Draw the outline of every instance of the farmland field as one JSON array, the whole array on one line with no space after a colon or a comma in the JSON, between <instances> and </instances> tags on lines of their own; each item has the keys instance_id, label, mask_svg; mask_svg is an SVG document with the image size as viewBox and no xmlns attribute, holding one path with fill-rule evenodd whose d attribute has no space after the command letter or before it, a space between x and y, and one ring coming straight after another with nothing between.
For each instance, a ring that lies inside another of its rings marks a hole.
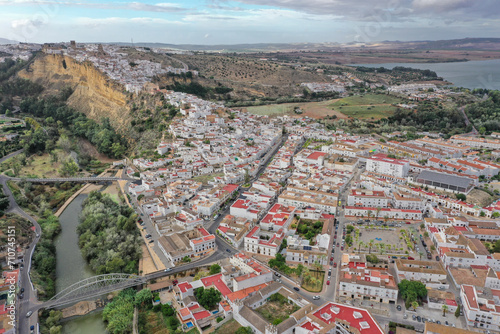
<instances>
[{"instance_id":1,"label":"farmland field","mask_svg":"<svg viewBox=\"0 0 500 334\"><path fill-rule=\"evenodd\" d=\"M372 118L376 119L386 117L392 115L397 108L391 104L402 103L401 99L392 96L380 94L365 94L367 95L354 96L343 98L332 103L327 106L347 116L358 119L368 119Z\"/></svg>"}]
</instances>

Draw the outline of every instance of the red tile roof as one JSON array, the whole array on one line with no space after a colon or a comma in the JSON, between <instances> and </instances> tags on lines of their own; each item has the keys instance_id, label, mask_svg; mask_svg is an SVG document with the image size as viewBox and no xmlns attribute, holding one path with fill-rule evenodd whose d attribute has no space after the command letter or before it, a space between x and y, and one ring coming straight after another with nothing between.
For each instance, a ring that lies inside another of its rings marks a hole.
<instances>
[{"instance_id":1,"label":"red tile roof","mask_svg":"<svg viewBox=\"0 0 500 334\"><path fill-rule=\"evenodd\" d=\"M226 296L232 292L223 281L222 278L222 274L217 274L215 275L206 277L201 279L203 284L206 288L211 286L213 285L221 292L223 296Z\"/></svg>"},{"instance_id":2,"label":"red tile roof","mask_svg":"<svg viewBox=\"0 0 500 334\"><path fill-rule=\"evenodd\" d=\"M347 322L352 327L357 329L362 334L384 334L384 332L368 311L364 309L352 307L335 303L328 303L313 314L315 316L328 324L334 323L337 318Z\"/></svg>"}]
</instances>

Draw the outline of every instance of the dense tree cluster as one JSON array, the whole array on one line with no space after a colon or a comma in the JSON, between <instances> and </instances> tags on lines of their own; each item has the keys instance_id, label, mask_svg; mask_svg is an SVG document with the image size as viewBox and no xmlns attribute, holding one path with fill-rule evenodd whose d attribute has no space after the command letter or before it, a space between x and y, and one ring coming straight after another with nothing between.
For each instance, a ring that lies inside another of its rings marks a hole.
<instances>
[{"instance_id":1,"label":"dense tree cluster","mask_svg":"<svg viewBox=\"0 0 500 334\"><path fill-rule=\"evenodd\" d=\"M34 97L30 97L23 99L20 105L21 111L42 118L50 118L55 121L68 128L73 135L85 138L95 145L98 151L114 158L120 157L125 153L127 146L125 139L114 130L111 125L108 118L103 118L101 124L95 121L87 118L83 113L78 112L66 105L66 100L72 92L71 89L65 89L57 96L50 96L43 99ZM42 129L36 129L30 136L27 149L31 151L36 150L44 151L45 147L44 141L48 139L49 135Z\"/></svg>"},{"instance_id":2,"label":"dense tree cluster","mask_svg":"<svg viewBox=\"0 0 500 334\"><path fill-rule=\"evenodd\" d=\"M83 255L89 264L92 270L99 274L122 272L129 273L136 273L139 259L141 254L139 232L136 226L136 222L137 216L132 209L124 205L120 205L113 201L109 195L98 192L92 192L89 196L83 203L83 207L80 217L80 224L77 230L79 237L79 244Z\"/></svg>"},{"instance_id":3,"label":"dense tree cluster","mask_svg":"<svg viewBox=\"0 0 500 334\"><path fill-rule=\"evenodd\" d=\"M41 238L36 247L35 250L32 261L34 271L31 276L37 288L39 298L44 299L50 299L55 293L56 265L56 249L53 243L54 238L61 232L61 226L58 218L51 213L49 209L46 212L46 217L38 220L42 231Z\"/></svg>"},{"instance_id":4,"label":"dense tree cluster","mask_svg":"<svg viewBox=\"0 0 500 334\"><path fill-rule=\"evenodd\" d=\"M4 215L4 211L9 208L9 200L8 196L4 194L3 187L0 186L0 217Z\"/></svg>"},{"instance_id":5,"label":"dense tree cluster","mask_svg":"<svg viewBox=\"0 0 500 334\"><path fill-rule=\"evenodd\" d=\"M106 305L103 311L103 320L107 322L107 326L106 328L109 333L116 334L123 334L132 333L132 328L134 312L134 308L136 293L134 289L127 289L121 291L111 302Z\"/></svg>"},{"instance_id":6,"label":"dense tree cluster","mask_svg":"<svg viewBox=\"0 0 500 334\"><path fill-rule=\"evenodd\" d=\"M194 294L199 304L205 308L205 309L209 310L216 306L222 299L221 298L221 294L219 291L212 287L208 289L205 289L204 287L200 287L196 289L195 288Z\"/></svg>"},{"instance_id":7,"label":"dense tree cluster","mask_svg":"<svg viewBox=\"0 0 500 334\"><path fill-rule=\"evenodd\" d=\"M445 133L449 133L454 131L459 132L463 132L465 129L465 120L461 112L455 108L449 109L445 109L433 102L423 102L418 105L417 110L397 109L395 113L387 119L389 125L402 126L408 126L413 127L418 130L429 131L436 131Z\"/></svg>"},{"instance_id":8,"label":"dense tree cluster","mask_svg":"<svg viewBox=\"0 0 500 334\"><path fill-rule=\"evenodd\" d=\"M425 284L418 281L412 281L404 279L398 284L398 288L401 296L405 302L406 308L412 307L417 308L413 305L418 305L418 301L423 300L427 295L427 290Z\"/></svg>"},{"instance_id":9,"label":"dense tree cluster","mask_svg":"<svg viewBox=\"0 0 500 334\"><path fill-rule=\"evenodd\" d=\"M500 131L500 91L488 91L488 99L467 106L465 110L470 120L481 134L485 134L487 132L493 132Z\"/></svg>"}]
</instances>

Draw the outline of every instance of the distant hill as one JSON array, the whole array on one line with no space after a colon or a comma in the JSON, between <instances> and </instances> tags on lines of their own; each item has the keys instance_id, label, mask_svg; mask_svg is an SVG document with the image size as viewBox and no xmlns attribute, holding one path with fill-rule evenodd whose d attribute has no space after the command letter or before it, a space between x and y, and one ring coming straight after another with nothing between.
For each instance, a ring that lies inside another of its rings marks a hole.
<instances>
[{"instance_id":1,"label":"distant hill","mask_svg":"<svg viewBox=\"0 0 500 334\"><path fill-rule=\"evenodd\" d=\"M4 38L0 38L0 45L11 44L17 44L20 42L13 40L6 39Z\"/></svg>"},{"instance_id":2,"label":"distant hill","mask_svg":"<svg viewBox=\"0 0 500 334\"><path fill-rule=\"evenodd\" d=\"M109 43L111 44L157 48L163 48L175 50L206 51L233 52L262 52L285 51L336 51L340 49L356 49L360 48L365 49L420 49L437 50L481 50L500 51L500 38L465 38L461 39L432 41L386 41L370 43L357 43L355 42L342 44L338 43L266 43L244 44L228 44L210 45L188 44L145 43Z\"/></svg>"}]
</instances>

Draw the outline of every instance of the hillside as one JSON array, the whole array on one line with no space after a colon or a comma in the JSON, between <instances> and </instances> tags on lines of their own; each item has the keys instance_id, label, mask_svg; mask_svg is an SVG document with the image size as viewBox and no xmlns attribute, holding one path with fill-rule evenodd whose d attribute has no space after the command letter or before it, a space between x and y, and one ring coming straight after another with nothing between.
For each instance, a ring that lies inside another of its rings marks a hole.
<instances>
[{"instance_id":1,"label":"hillside","mask_svg":"<svg viewBox=\"0 0 500 334\"><path fill-rule=\"evenodd\" d=\"M68 101L69 105L79 111L83 112L89 117L98 121L103 117L108 117L112 125L118 129L124 131L129 127L130 123L129 108L127 105L127 96L119 85L113 84L104 74L99 71L90 63L80 63L69 57L58 55L39 54L28 67L17 73L19 77L31 80L44 86L45 88L45 94L57 94L62 88L71 87L74 91Z\"/></svg>"}]
</instances>

